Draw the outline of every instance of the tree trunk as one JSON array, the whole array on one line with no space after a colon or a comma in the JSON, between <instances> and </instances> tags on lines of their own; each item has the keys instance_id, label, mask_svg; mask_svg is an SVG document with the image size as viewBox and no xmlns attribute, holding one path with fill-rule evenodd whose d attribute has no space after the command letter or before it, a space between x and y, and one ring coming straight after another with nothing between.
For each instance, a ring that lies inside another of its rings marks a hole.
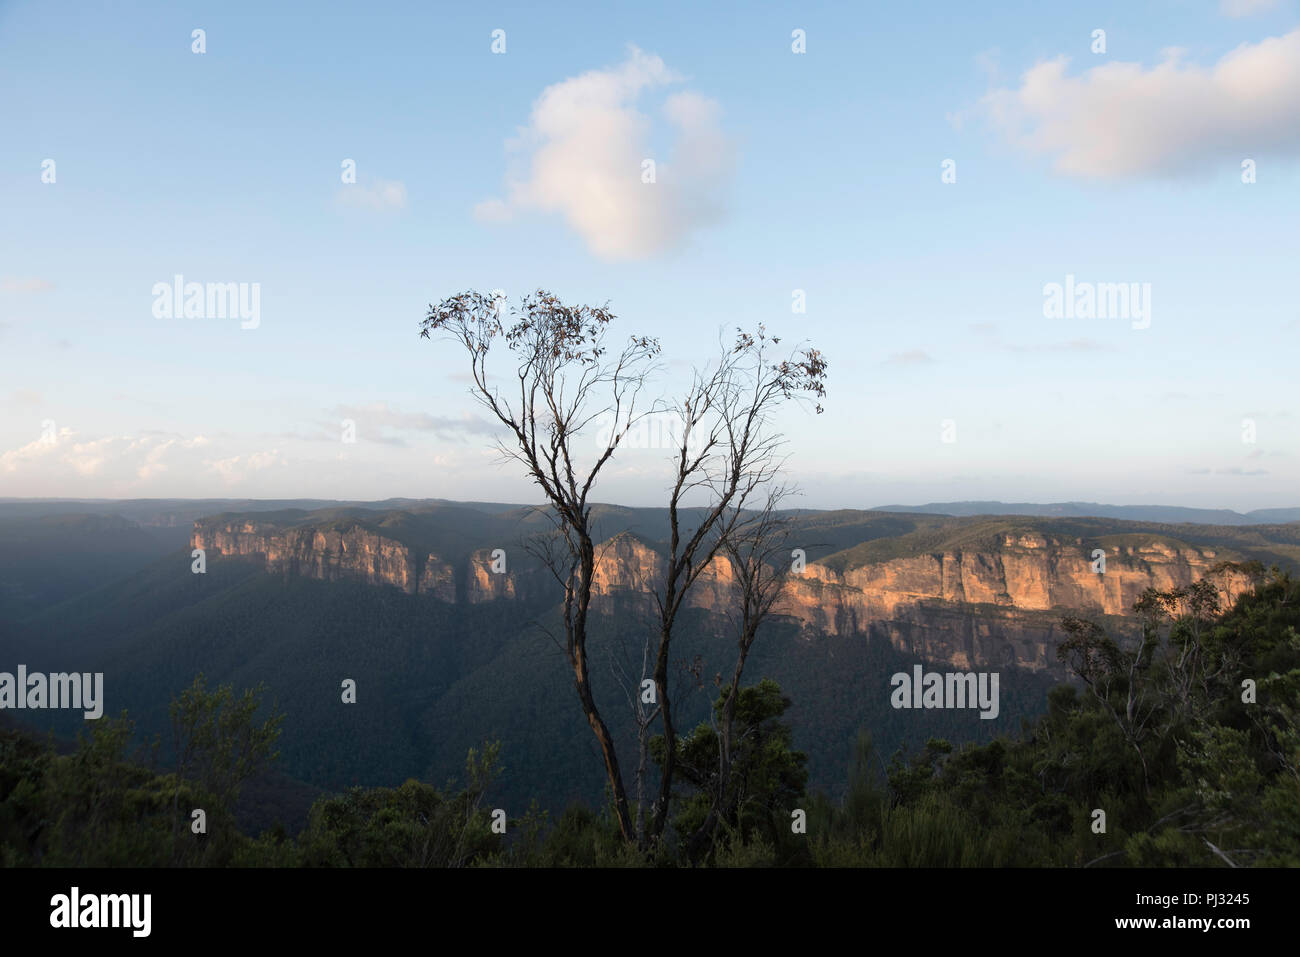
<instances>
[{"instance_id":1,"label":"tree trunk","mask_svg":"<svg viewBox=\"0 0 1300 957\"><path fill-rule=\"evenodd\" d=\"M601 749L621 834L624 840L631 843L636 841L636 831L629 812L629 807L614 743L609 731L597 708L591 689L586 649L586 623L591 594L591 584L594 571L594 548L589 535L583 533L577 606L574 619L571 663L574 671L576 688L581 705Z\"/></svg>"}]
</instances>

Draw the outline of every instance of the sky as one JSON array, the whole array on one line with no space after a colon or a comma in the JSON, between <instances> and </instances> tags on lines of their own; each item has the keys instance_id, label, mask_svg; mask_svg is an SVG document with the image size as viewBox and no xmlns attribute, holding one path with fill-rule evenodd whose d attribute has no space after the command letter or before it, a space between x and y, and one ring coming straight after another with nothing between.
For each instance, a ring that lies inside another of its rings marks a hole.
<instances>
[{"instance_id":1,"label":"sky","mask_svg":"<svg viewBox=\"0 0 1300 957\"><path fill-rule=\"evenodd\" d=\"M824 508L962 500L1082 501L1246 509L1300 505L1300 299L1300 2L1296 0L1155 0L1149 3L348 4L0 3L0 496L539 500L517 465L501 461L456 347L417 336L428 305L465 290L502 290L510 302L540 287L570 303L609 304L616 334L658 336L667 363L655 387L668 397L741 326L817 347L829 362L824 414L790 406L777 420L802 506ZM593 497L629 505L664 504L667 473L663 448L622 448ZM174 307L174 279L200 289L193 314ZM242 314L219 314L225 282L244 295Z\"/></svg>"}]
</instances>

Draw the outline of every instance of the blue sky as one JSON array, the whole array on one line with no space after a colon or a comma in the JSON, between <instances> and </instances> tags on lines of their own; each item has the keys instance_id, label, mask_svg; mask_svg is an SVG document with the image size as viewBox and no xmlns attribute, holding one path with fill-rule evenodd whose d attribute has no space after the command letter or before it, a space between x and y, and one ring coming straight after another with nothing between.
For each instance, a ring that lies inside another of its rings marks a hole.
<instances>
[{"instance_id":1,"label":"blue sky","mask_svg":"<svg viewBox=\"0 0 1300 957\"><path fill-rule=\"evenodd\" d=\"M426 305L465 289L550 290L569 302L609 303L623 332L659 335L671 363L660 388L712 354L721 333L761 322L790 341L808 339L830 358L826 413L784 415L791 471L814 508L971 499L1178 504L1242 509L1300 504L1299 362L1300 4L1288 0L1126 3L577 5L318 4L266 13L262 3L0 4L0 496L536 499L517 469L498 463L454 350L416 337ZM184 281L259 284L259 320L156 317L154 284ZM1139 283L1150 290L1149 327L1127 316L1047 318L1044 286L1077 283ZM628 448L599 488L602 501L662 502L662 452ZM659 163L656 183L641 183L641 157ZM341 420L356 422L356 443L341 442ZM356 161L356 183L341 182L344 160ZM792 52L793 30L805 31L806 53ZM495 29L505 30L505 53L492 53ZM792 312L794 290L804 290L806 313Z\"/></svg>"}]
</instances>

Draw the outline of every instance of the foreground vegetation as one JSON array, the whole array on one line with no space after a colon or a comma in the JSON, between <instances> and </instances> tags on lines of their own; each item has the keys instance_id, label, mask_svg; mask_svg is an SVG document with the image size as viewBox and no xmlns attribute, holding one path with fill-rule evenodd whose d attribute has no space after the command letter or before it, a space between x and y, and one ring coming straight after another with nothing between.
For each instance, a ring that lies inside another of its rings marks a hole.
<instances>
[{"instance_id":1,"label":"foreground vegetation","mask_svg":"<svg viewBox=\"0 0 1300 957\"><path fill-rule=\"evenodd\" d=\"M1079 680L1051 691L1046 714L1011 737L961 749L933 739L921 751L882 762L865 730L857 740L851 775L838 798L806 793L806 756L794 750L783 716L790 702L770 679L741 690L734 711L736 749L722 795L712 763L726 690L717 703L714 719L675 739L677 773L672 827L648 854L625 842L610 810L574 805L556 816L536 808L506 821L489 799L501 770L497 745L469 752L464 783L439 787L412 780L396 788L357 788L315 802L306 828L295 837L276 826L255 836L239 830L234 812L243 784L274 763L280 716L261 716L259 691L208 690L201 678L172 704L171 767L159 766L160 741L141 753L128 718L102 719L68 753L22 732L0 730L0 866L767 866L1300 866L1300 583L1275 570L1225 611L1209 582L1167 593L1148 592L1136 606L1145 623L1140 645L1122 648L1095 623L1067 617L1060 655ZM720 808L722 820L707 847L689 845L703 817ZM662 765L666 745L656 738L649 753Z\"/></svg>"}]
</instances>

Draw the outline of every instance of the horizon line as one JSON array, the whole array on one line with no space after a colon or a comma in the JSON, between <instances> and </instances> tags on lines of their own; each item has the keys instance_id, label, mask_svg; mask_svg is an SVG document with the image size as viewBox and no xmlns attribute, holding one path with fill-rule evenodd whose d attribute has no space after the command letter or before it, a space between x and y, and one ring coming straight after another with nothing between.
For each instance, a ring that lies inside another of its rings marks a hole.
<instances>
[{"instance_id":1,"label":"horizon line","mask_svg":"<svg viewBox=\"0 0 1300 957\"><path fill-rule=\"evenodd\" d=\"M546 502L514 502L432 497L390 496L386 498L366 499L361 498L349 499L301 497L209 496L198 495L121 498L53 496L0 496L0 504L53 504L232 502L269 503L289 502L320 503L326 505L376 505L392 502L470 504L531 508L546 506ZM997 499L958 499L907 504L897 502L874 506L844 505L821 505L793 506L777 511L895 511L901 509L917 510L933 506L974 506L1039 507L1155 508L1228 513L1243 516L1264 512L1300 509L1300 504L1266 506L1243 511L1225 506L1175 505L1159 502L1117 503L1075 500L1059 501L1004 501ZM645 509L666 508L666 505L633 505L617 502L594 501L588 504L622 508Z\"/></svg>"}]
</instances>

